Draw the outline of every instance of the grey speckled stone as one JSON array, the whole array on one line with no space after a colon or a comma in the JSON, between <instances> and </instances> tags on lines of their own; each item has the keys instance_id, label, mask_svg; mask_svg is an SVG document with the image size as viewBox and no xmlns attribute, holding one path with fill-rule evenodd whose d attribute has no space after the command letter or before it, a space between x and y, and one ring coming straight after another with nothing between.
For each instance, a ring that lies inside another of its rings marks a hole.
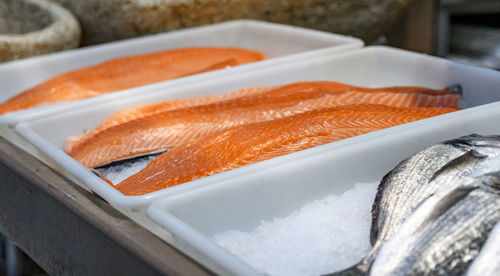
<instances>
[{"instance_id":1,"label":"grey speckled stone","mask_svg":"<svg viewBox=\"0 0 500 276\"><path fill-rule=\"evenodd\" d=\"M0 62L17 59L79 47L81 32L79 24L74 16L66 9L55 3L45 0L0 0Z\"/></svg>"},{"instance_id":2,"label":"grey speckled stone","mask_svg":"<svg viewBox=\"0 0 500 276\"><path fill-rule=\"evenodd\" d=\"M133 37L153 33L160 32L242 18L263 20L300 26L356 36L368 41L373 40L388 29L412 0L55 0L69 9L76 15L82 25L83 33L83 44L93 44Z\"/></svg>"}]
</instances>

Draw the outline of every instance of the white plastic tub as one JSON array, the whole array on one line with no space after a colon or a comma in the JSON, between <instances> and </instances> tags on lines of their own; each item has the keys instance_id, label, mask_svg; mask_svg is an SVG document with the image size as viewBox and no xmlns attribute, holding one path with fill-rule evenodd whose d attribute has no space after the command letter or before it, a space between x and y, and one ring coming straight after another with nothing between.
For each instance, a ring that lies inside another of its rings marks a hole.
<instances>
[{"instance_id":1,"label":"white plastic tub","mask_svg":"<svg viewBox=\"0 0 500 276\"><path fill-rule=\"evenodd\" d=\"M152 91L160 91L169 87L174 87L204 80L210 80L230 73L235 74L272 67L281 63L292 62L296 59L314 55L326 54L360 48L364 45L360 39L318 31L284 25L248 20L238 20L228 22L183 30L131 39L42 56L0 64L0 103L5 100L35 85L61 73L96 64L114 58L170 49L198 46L239 47L262 51L269 59L264 61L205 73L174 80L167 81L88 99L72 102L43 106L24 111L14 112L0 116L0 135L9 139L20 147L25 146L11 130L13 126L22 121L45 116L68 110L74 110L87 106L122 98L131 95L142 95Z\"/></svg>"},{"instance_id":2,"label":"white plastic tub","mask_svg":"<svg viewBox=\"0 0 500 276\"><path fill-rule=\"evenodd\" d=\"M80 109L76 111L60 113L49 117L19 124L15 130L37 148L36 156L66 176L88 187L115 206L127 209L142 209L155 199L189 190L207 187L211 184L258 171L287 162L354 144L370 140L377 137L389 137L414 128L416 132L428 129L428 125L440 125L444 119L458 117L469 110L462 111L356 137L299 152L201 179L141 196L125 196L103 181L63 152L64 137L80 134L86 129L92 128L112 113L128 106L171 99L229 92L244 87L281 84L299 81L314 80L330 80L371 87L401 85L414 85L441 88L445 86L460 83L464 90L463 98L471 107L500 100L500 94L496 91L500 84L500 72L457 64L442 59L385 47L369 47L362 50L336 54L322 55L318 57L298 60L294 62L245 74L233 74L223 78L152 93L139 97L130 97Z\"/></svg>"},{"instance_id":3,"label":"white plastic tub","mask_svg":"<svg viewBox=\"0 0 500 276\"><path fill-rule=\"evenodd\" d=\"M247 275L258 274L255 270L224 249L216 245L212 235L231 230L250 231L259 225L262 220L271 221L275 218L284 217L299 209L305 204L332 194L338 195L354 186L356 182L377 182L401 161L427 146L445 140L472 133L487 134L500 134L500 102L436 118L353 138L348 141L338 142L316 148L314 154L297 158L277 159L261 163L261 169L250 174L236 176L231 179L165 197L151 204L147 211L148 216L171 233L175 245L181 250L217 273L223 275Z\"/></svg>"}]
</instances>

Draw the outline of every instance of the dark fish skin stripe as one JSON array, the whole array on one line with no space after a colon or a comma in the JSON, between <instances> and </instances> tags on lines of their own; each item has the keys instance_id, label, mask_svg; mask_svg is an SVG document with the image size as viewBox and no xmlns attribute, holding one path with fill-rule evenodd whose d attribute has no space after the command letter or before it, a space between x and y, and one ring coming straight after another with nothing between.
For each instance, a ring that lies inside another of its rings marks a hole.
<instances>
[{"instance_id":1,"label":"dark fish skin stripe","mask_svg":"<svg viewBox=\"0 0 500 276\"><path fill-rule=\"evenodd\" d=\"M379 207L380 201L382 197L385 187L386 184L392 172L392 171L388 173L382 178L382 179L378 187L372 208L371 215L372 213L372 220L370 232L370 242L372 246L374 245L378 237L378 232L379 230L377 224L378 223ZM407 160L403 161L404 162Z\"/></svg>"},{"instance_id":2,"label":"dark fish skin stripe","mask_svg":"<svg viewBox=\"0 0 500 276\"><path fill-rule=\"evenodd\" d=\"M469 163L478 161L478 160L487 158L489 156L481 154L474 150L470 150L464 154L454 159L441 168L435 172L433 176L429 179L429 182L432 181L441 175L446 174L453 170L459 169L459 168L464 166Z\"/></svg>"},{"instance_id":3,"label":"dark fish skin stripe","mask_svg":"<svg viewBox=\"0 0 500 276\"><path fill-rule=\"evenodd\" d=\"M484 136L476 134L472 134L465 136L443 142L445 144L451 145L459 148L470 149L474 147L481 147L500 148L500 135L494 135Z\"/></svg>"},{"instance_id":4,"label":"dark fish skin stripe","mask_svg":"<svg viewBox=\"0 0 500 276\"><path fill-rule=\"evenodd\" d=\"M132 157L123 159L116 160L99 166L94 168L94 169L99 170L103 170L111 168L109 167L121 166L129 162L134 162L151 157L152 156L158 156L167 151L168 151L168 149L166 150L162 150L137 156Z\"/></svg>"}]
</instances>

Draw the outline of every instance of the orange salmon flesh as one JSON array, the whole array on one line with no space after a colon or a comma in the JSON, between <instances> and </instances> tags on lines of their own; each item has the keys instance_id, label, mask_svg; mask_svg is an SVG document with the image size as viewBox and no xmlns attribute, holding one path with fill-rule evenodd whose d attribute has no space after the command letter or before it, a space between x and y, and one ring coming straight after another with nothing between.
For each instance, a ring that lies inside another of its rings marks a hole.
<instances>
[{"instance_id":1,"label":"orange salmon flesh","mask_svg":"<svg viewBox=\"0 0 500 276\"><path fill-rule=\"evenodd\" d=\"M162 154L151 162L145 169L121 182L114 187L127 196L141 195L240 167L305 149L365 133L406 123L454 111L456 108L427 108L415 107L411 108L393 107L382 105L358 104L319 109L283 118L236 126L201 137L190 143L182 144Z\"/></svg>"},{"instance_id":2,"label":"orange salmon flesh","mask_svg":"<svg viewBox=\"0 0 500 276\"><path fill-rule=\"evenodd\" d=\"M9 112L28 109L37 106L84 99L135 87L182 77L232 66L263 60L265 56L260 52L237 48L216 48L207 47L203 48L190 48L170 50L141 55L118 58L92 66L65 73L50 79L11 98L0 105L0 114L4 114Z\"/></svg>"},{"instance_id":3,"label":"orange salmon flesh","mask_svg":"<svg viewBox=\"0 0 500 276\"><path fill-rule=\"evenodd\" d=\"M70 137L66 145L66 151L70 151L73 146L77 144L96 133L110 127L143 117L174 109L199 105L208 104L215 102L263 92L267 92L270 90L311 89L324 88L328 89L330 94L337 94L349 92L363 92L367 93L380 92L387 93L384 95L393 95L397 97L395 93L402 93L414 95L430 96L426 99L438 99L430 95L441 96L441 101L452 101L452 103L443 103L443 108L458 101L459 97L456 92L445 89L441 90L437 90L420 87L400 87L366 88L332 82L300 82L280 87L255 87L243 89L227 94L217 94L188 99L175 100L127 108L114 114L108 118L92 131L80 136ZM400 106L417 106L424 105L429 107L434 106L439 107L442 102L427 102L415 103L415 99L400 99ZM392 99L385 99L388 101ZM397 103L390 103L393 105Z\"/></svg>"},{"instance_id":4,"label":"orange salmon flesh","mask_svg":"<svg viewBox=\"0 0 500 276\"><path fill-rule=\"evenodd\" d=\"M344 105L365 104L377 104L395 107L411 108L416 107L432 107L457 108L460 97L455 93L444 90L435 90L411 87L369 89L350 86L333 82L303 82L275 87L265 87L241 90L225 95L219 95L167 102L128 109L113 115L95 129L79 137L68 137L65 148L67 153L87 167L97 167L118 160L172 148L195 141L207 135L236 126L277 119L319 109Z\"/></svg>"}]
</instances>

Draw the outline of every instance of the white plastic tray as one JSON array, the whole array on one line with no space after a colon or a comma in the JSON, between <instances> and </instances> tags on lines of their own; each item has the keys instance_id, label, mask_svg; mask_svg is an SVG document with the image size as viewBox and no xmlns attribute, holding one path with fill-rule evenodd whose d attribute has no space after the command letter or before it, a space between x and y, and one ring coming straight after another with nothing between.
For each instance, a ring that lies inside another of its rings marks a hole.
<instances>
[{"instance_id":1,"label":"white plastic tray","mask_svg":"<svg viewBox=\"0 0 500 276\"><path fill-rule=\"evenodd\" d=\"M86 106L114 100L132 95L142 95L152 91L160 91L169 87L177 87L181 85L206 80L211 80L229 73L240 73L272 67L281 63L292 62L298 58L362 48L363 44L361 40L350 37L285 25L248 20L237 20L229 22L148 36L88 47L6 63L0 64L0 103L5 100L53 76L72 70L88 66L114 58L169 49L198 46L241 47L260 51L267 55L268 60L240 66L158 83L79 101L43 106L24 111L15 112L0 116L0 134L25 149L30 150L11 129L18 123L22 121L45 116L68 110L74 110Z\"/></svg>"},{"instance_id":2,"label":"white plastic tray","mask_svg":"<svg viewBox=\"0 0 500 276\"><path fill-rule=\"evenodd\" d=\"M500 100L500 94L496 91L500 84L500 72L457 64L442 59L385 47L369 47L362 50L333 54L329 54L297 60L293 63L276 66L245 74L228 74L225 78L197 83L179 88L173 88L148 94L140 97L131 97L58 114L49 117L20 124L16 127L16 131L37 148L36 156L40 159L71 179L87 186L115 206L127 209L142 209L154 200L169 195L207 186L212 183L254 172L289 161L303 158L309 155L328 151L362 141L368 141L372 138L398 133L417 126L424 131L427 124L439 122L444 119L459 116L462 111L360 136L323 146L310 149L201 179L141 196L125 196L100 179L62 151L65 137L80 134L86 129L92 128L112 113L128 106L164 100L229 92L244 87L279 84L310 80L330 80L371 87L377 86L414 85L441 88L448 85L459 83L463 86L464 92L463 98L472 106Z\"/></svg>"},{"instance_id":3,"label":"white plastic tray","mask_svg":"<svg viewBox=\"0 0 500 276\"><path fill-rule=\"evenodd\" d=\"M465 110L452 115L416 123L353 138L349 143L335 143L316 148L316 153L289 161L275 159L268 169L262 161L262 170L174 195L168 196L151 204L147 211L148 216L171 233L175 246L217 273L223 275L249 275L258 274L255 270L224 249L216 245L212 238L214 234L231 230L250 231L259 225L262 220L271 221L275 218L284 217L299 209L305 204L332 194L338 195L354 186L355 182L377 182L401 161L427 146L445 140L472 133L487 134L500 134L500 102Z\"/></svg>"}]
</instances>

